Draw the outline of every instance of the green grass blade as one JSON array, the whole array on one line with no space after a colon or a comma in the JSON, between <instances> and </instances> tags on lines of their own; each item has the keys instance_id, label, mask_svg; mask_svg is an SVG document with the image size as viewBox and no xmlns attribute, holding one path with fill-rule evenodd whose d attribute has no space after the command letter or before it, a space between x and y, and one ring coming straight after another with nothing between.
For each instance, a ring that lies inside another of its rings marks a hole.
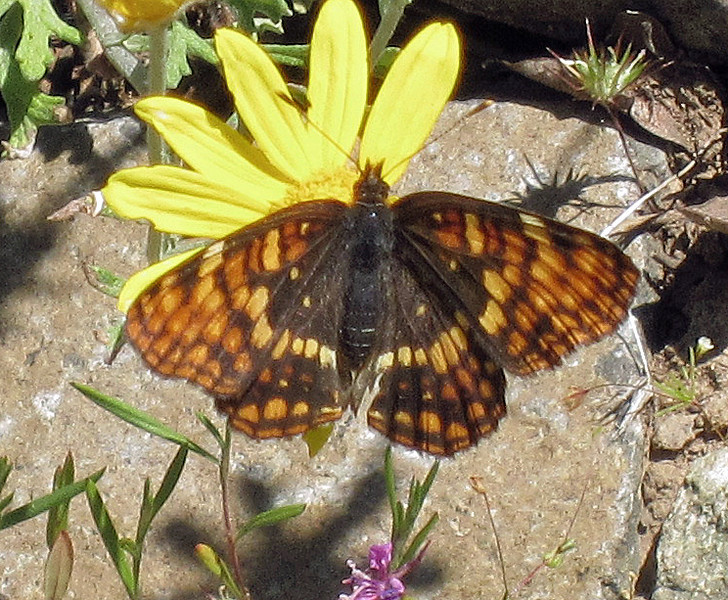
<instances>
[{"instance_id":1,"label":"green grass blade","mask_svg":"<svg viewBox=\"0 0 728 600\"><path fill-rule=\"evenodd\" d=\"M39 515L53 507L57 506L66 502L75 496L83 492L89 482L96 482L103 474L106 469L101 469L87 478L61 488L51 493L36 499L31 502L0 516L0 530L7 528Z\"/></svg>"},{"instance_id":2,"label":"green grass blade","mask_svg":"<svg viewBox=\"0 0 728 600\"><path fill-rule=\"evenodd\" d=\"M306 504L294 504L276 508L260 513L249 520L239 528L236 538L238 540L245 535L256 528L273 525L285 520L296 517L303 513L306 508Z\"/></svg>"},{"instance_id":3,"label":"green grass blade","mask_svg":"<svg viewBox=\"0 0 728 600\"><path fill-rule=\"evenodd\" d=\"M134 578L129 562L112 521L98 490L93 482L88 482L86 489L86 495L92 515L105 546L130 598L137 599L137 583Z\"/></svg>"},{"instance_id":4,"label":"green grass blade","mask_svg":"<svg viewBox=\"0 0 728 600\"><path fill-rule=\"evenodd\" d=\"M208 459L217 464L217 459L212 455L188 438L169 427L147 413L132 406L118 399L104 394L89 386L76 382L70 384L99 406L125 421L151 434L182 446Z\"/></svg>"}]
</instances>

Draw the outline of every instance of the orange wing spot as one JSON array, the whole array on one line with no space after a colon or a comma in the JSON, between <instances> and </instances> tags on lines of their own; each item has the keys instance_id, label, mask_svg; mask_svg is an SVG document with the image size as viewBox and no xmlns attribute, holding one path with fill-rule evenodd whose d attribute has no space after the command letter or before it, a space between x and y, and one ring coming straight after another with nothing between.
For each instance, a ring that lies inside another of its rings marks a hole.
<instances>
[{"instance_id":1,"label":"orange wing spot","mask_svg":"<svg viewBox=\"0 0 728 600\"><path fill-rule=\"evenodd\" d=\"M266 368L261 371L259 375L258 380L263 383L270 383L272 380L272 372L270 368Z\"/></svg>"},{"instance_id":2,"label":"orange wing spot","mask_svg":"<svg viewBox=\"0 0 728 600\"><path fill-rule=\"evenodd\" d=\"M162 295L161 303L159 304L160 312L167 316L175 312L183 302L185 293L183 289L179 287L175 287L165 291Z\"/></svg>"},{"instance_id":3,"label":"orange wing spot","mask_svg":"<svg viewBox=\"0 0 728 600\"><path fill-rule=\"evenodd\" d=\"M231 308L235 310L243 310L248 302L250 298L250 289L246 286L242 286L234 289L231 296Z\"/></svg>"},{"instance_id":4,"label":"orange wing spot","mask_svg":"<svg viewBox=\"0 0 728 600\"><path fill-rule=\"evenodd\" d=\"M196 371L195 367L189 364L185 364L180 366L176 369L175 374L176 376L181 377L188 379L193 379L195 375Z\"/></svg>"},{"instance_id":5,"label":"orange wing spot","mask_svg":"<svg viewBox=\"0 0 728 600\"><path fill-rule=\"evenodd\" d=\"M317 339L310 338L306 340L304 347L304 357L310 359L316 357L319 351L319 345Z\"/></svg>"},{"instance_id":6,"label":"orange wing spot","mask_svg":"<svg viewBox=\"0 0 728 600\"><path fill-rule=\"evenodd\" d=\"M409 381L405 380L401 380L397 382L397 390L402 393L406 393L410 391L411 389L411 385Z\"/></svg>"},{"instance_id":7,"label":"orange wing spot","mask_svg":"<svg viewBox=\"0 0 728 600\"><path fill-rule=\"evenodd\" d=\"M541 313L546 314L550 313L558 306L558 302L549 291L545 289L542 285L534 283L531 287L527 288L526 293L529 301L533 307Z\"/></svg>"},{"instance_id":8,"label":"orange wing spot","mask_svg":"<svg viewBox=\"0 0 728 600\"><path fill-rule=\"evenodd\" d=\"M303 339L299 337L295 337L291 345L291 349L294 354L299 356L302 355L304 349L305 343Z\"/></svg>"},{"instance_id":9,"label":"orange wing spot","mask_svg":"<svg viewBox=\"0 0 728 600\"><path fill-rule=\"evenodd\" d=\"M215 288L208 296L203 304L202 309L205 313L210 314L217 312L226 302L226 298L224 292L219 288Z\"/></svg>"},{"instance_id":10,"label":"orange wing spot","mask_svg":"<svg viewBox=\"0 0 728 600\"><path fill-rule=\"evenodd\" d=\"M204 304L208 296L215 288L215 283L212 276L208 276L197 280L197 282L193 289L189 299L189 304L195 307L198 307Z\"/></svg>"},{"instance_id":11,"label":"orange wing spot","mask_svg":"<svg viewBox=\"0 0 728 600\"><path fill-rule=\"evenodd\" d=\"M273 331L266 315L263 315L255 324L251 333L250 341L257 348L262 349L268 344L269 344L273 335Z\"/></svg>"},{"instance_id":12,"label":"orange wing spot","mask_svg":"<svg viewBox=\"0 0 728 600\"><path fill-rule=\"evenodd\" d=\"M480 222L477 216L468 212L465 216L465 236L467 240L469 248L471 254L478 256L482 255L484 248L485 236L481 227L480 226Z\"/></svg>"},{"instance_id":13,"label":"orange wing spot","mask_svg":"<svg viewBox=\"0 0 728 600\"><path fill-rule=\"evenodd\" d=\"M555 249L549 244L539 244L537 248L537 259L545 264L552 270L557 273L563 273L568 270L564 256Z\"/></svg>"},{"instance_id":14,"label":"orange wing spot","mask_svg":"<svg viewBox=\"0 0 728 600\"><path fill-rule=\"evenodd\" d=\"M243 335L242 330L238 327L231 327L225 334L221 341L222 346L229 354L236 354L241 348L243 340Z\"/></svg>"},{"instance_id":15,"label":"orange wing spot","mask_svg":"<svg viewBox=\"0 0 728 600\"><path fill-rule=\"evenodd\" d=\"M196 378L197 383L204 387L208 389L212 389L215 385L214 380L210 376L206 374L202 374L198 372Z\"/></svg>"},{"instance_id":16,"label":"orange wing spot","mask_svg":"<svg viewBox=\"0 0 728 600\"><path fill-rule=\"evenodd\" d=\"M445 438L449 443L463 442L469 440L469 434L467 429L464 425L460 423L454 422L449 425L446 430L445 434Z\"/></svg>"},{"instance_id":17,"label":"orange wing spot","mask_svg":"<svg viewBox=\"0 0 728 600\"><path fill-rule=\"evenodd\" d=\"M436 373L443 374L448 371L448 366L442 346L439 342L434 342L430 347L428 353L432 366Z\"/></svg>"},{"instance_id":18,"label":"orange wing spot","mask_svg":"<svg viewBox=\"0 0 728 600\"><path fill-rule=\"evenodd\" d=\"M395 411L394 420L398 425L406 427L410 429L414 426L414 422L413 418L411 414L403 410Z\"/></svg>"},{"instance_id":19,"label":"orange wing spot","mask_svg":"<svg viewBox=\"0 0 728 600\"><path fill-rule=\"evenodd\" d=\"M204 330L203 334L207 343L214 344L220 341L226 330L229 318L227 313L223 312L220 312L213 317L208 323Z\"/></svg>"},{"instance_id":20,"label":"orange wing spot","mask_svg":"<svg viewBox=\"0 0 728 600\"><path fill-rule=\"evenodd\" d=\"M478 390L480 397L484 399L491 398L494 396L494 390L492 385L490 381L486 380L481 380L478 384Z\"/></svg>"},{"instance_id":21,"label":"orange wing spot","mask_svg":"<svg viewBox=\"0 0 728 600\"><path fill-rule=\"evenodd\" d=\"M491 335L495 335L503 329L507 324L507 319L501 307L496 301L491 299L487 302L485 310L479 317L479 321L484 330Z\"/></svg>"},{"instance_id":22,"label":"orange wing spot","mask_svg":"<svg viewBox=\"0 0 728 600\"><path fill-rule=\"evenodd\" d=\"M310 406L307 402L301 401L297 401L293 406L291 410L291 415L297 418L305 417L309 414L310 410Z\"/></svg>"},{"instance_id":23,"label":"orange wing spot","mask_svg":"<svg viewBox=\"0 0 728 600\"><path fill-rule=\"evenodd\" d=\"M215 243L202 253L203 260L200 265L197 272L197 277L202 278L215 272L223 263L223 257L220 253L220 243Z\"/></svg>"},{"instance_id":24,"label":"orange wing spot","mask_svg":"<svg viewBox=\"0 0 728 600\"><path fill-rule=\"evenodd\" d=\"M181 336L188 326L192 313L191 308L187 305L182 305L172 316L167 322L165 326L166 332L175 337Z\"/></svg>"},{"instance_id":25,"label":"orange wing spot","mask_svg":"<svg viewBox=\"0 0 728 600\"><path fill-rule=\"evenodd\" d=\"M163 329L166 322L166 316L156 313L146 321L146 330L150 333L156 336L156 335L160 334Z\"/></svg>"},{"instance_id":26,"label":"orange wing spot","mask_svg":"<svg viewBox=\"0 0 728 600\"><path fill-rule=\"evenodd\" d=\"M285 251L285 262L291 262L295 261L299 258L306 252L308 248L308 244L303 240L299 238L292 240L288 241L287 247Z\"/></svg>"},{"instance_id":27,"label":"orange wing spot","mask_svg":"<svg viewBox=\"0 0 728 600\"><path fill-rule=\"evenodd\" d=\"M198 367L202 365L207 361L209 354L209 346L202 344L198 344L188 351L187 355L190 363Z\"/></svg>"},{"instance_id":28,"label":"orange wing spot","mask_svg":"<svg viewBox=\"0 0 728 600\"><path fill-rule=\"evenodd\" d=\"M236 289L246 283L245 269L244 266L246 259L246 252L242 250L226 255L225 259L225 263L223 267L226 283L230 289Z\"/></svg>"},{"instance_id":29,"label":"orange wing spot","mask_svg":"<svg viewBox=\"0 0 728 600\"><path fill-rule=\"evenodd\" d=\"M460 327L453 326L449 332L451 338L457 348L462 351L466 351L468 347L467 339L464 333Z\"/></svg>"},{"instance_id":30,"label":"orange wing spot","mask_svg":"<svg viewBox=\"0 0 728 600\"><path fill-rule=\"evenodd\" d=\"M464 389L468 394L474 393L475 389L475 380L471 373L465 369L460 367L455 370L455 377L460 387Z\"/></svg>"},{"instance_id":31,"label":"orange wing spot","mask_svg":"<svg viewBox=\"0 0 728 600\"><path fill-rule=\"evenodd\" d=\"M502 275L504 280L509 284L514 287L520 287L523 282L523 273L519 267L515 265L511 264L505 264L502 270Z\"/></svg>"},{"instance_id":32,"label":"orange wing spot","mask_svg":"<svg viewBox=\"0 0 728 600\"><path fill-rule=\"evenodd\" d=\"M281 335L278 340L271 352L271 357L275 360L280 359L285 353L290 343L291 333L289 329L286 329Z\"/></svg>"},{"instance_id":33,"label":"orange wing spot","mask_svg":"<svg viewBox=\"0 0 728 600\"><path fill-rule=\"evenodd\" d=\"M172 336L167 335L152 340L151 351L161 356L166 356L175 340Z\"/></svg>"},{"instance_id":34,"label":"orange wing spot","mask_svg":"<svg viewBox=\"0 0 728 600\"><path fill-rule=\"evenodd\" d=\"M432 411L422 411L419 416L419 429L424 432L431 434L433 433L438 434L442 431L442 421L438 414Z\"/></svg>"},{"instance_id":35,"label":"orange wing spot","mask_svg":"<svg viewBox=\"0 0 728 600\"><path fill-rule=\"evenodd\" d=\"M453 402L460 400L456 389L454 385L450 383L445 383L442 387L441 394L442 398L448 401Z\"/></svg>"},{"instance_id":36,"label":"orange wing spot","mask_svg":"<svg viewBox=\"0 0 728 600\"><path fill-rule=\"evenodd\" d=\"M206 363L205 367L209 374L217 380L222 376L222 368L219 362L215 360L211 360Z\"/></svg>"},{"instance_id":37,"label":"orange wing spot","mask_svg":"<svg viewBox=\"0 0 728 600\"><path fill-rule=\"evenodd\" d=\"M507 349L508 353L512 356L517 356L527 348L528 342L524 336L518 331L513 331L510 335L508 341Z\"/></svg>"},{"instance_id":38,"label":"orange wing spot","mask_svg":"<svg viewBox=\"0 0 728 600\"><path fill-rule=\"evenodd\" d=\"M455 232L449 229L440 229L436 230L435 234L439 243L443 246L454 249L460 248L462 240L462 236L457 232Z\"/></svg>"},{"instance_id":39,"label":"orange wing spot","mask_svg":"<svg viewBox=\"0 0 728 600\"><path fill-rule=\"evenodd\" d=\"M286 401L281 397L274 397L266 402L263 409L263 415L264 419L272 421L282 421L288 416L288 406Z\"/></svg>"},{"instance_id":40,"label":"orange wing spot","mask_svg":"<svg viewBox=\"0 0 728 600\"><path fill-rule=\"evenodd\" d=\"M407 346L402 346L397 351L397 359L399 364L405 367L410 367L412 364L413 353L411 347Z\"/></svg>"},{"instance_id":41,"label":"orange wing spot","mask_svg":"<svg viewBox=\"0 0 728 600\"><path fill-rule=\"evenodd\" d=\"M141 338L143 329L140 322L137 320L139 315L134 313L133 308L129 313L129 314L126 326L126 330L129 337L137 344L140 338Z\"/></svg>"},{"instance_id":42,"label":"orange wing spot","mask_svg":"<svg viewBox=\"0 0 728 600\"><path fill-rule=\"evenodd\" d=\"M468 406L468 415L471 421L480 421L487 413L484 406L482 402L471 402Z\"/></svg>"},{"instance_id":43,"label":"orange wing spot","mask_svg":"<svg viewBox=\"0 0 728 600\"><path fill-rule=\"evenodd\" d=\"M460 363L460 356L458 350L455 345L448 332L443 332L438 339L444 352L445 359L450 366L454 366Z\"/></svg>"},{"instance_id":44,"label":"orange wing spot","mask_svg":"<svg viewBox=\"0 0 728 600\"><path fill-rule=\"evenodd\" d=\"M496 271L487 269L483 271L483 279L482 283L491 296L500 304L502 304L508 300L513 294L513 289Z\"/></svg>"},{"instance_id":45,"label":"orange wing spot","mask_svg":"<svg viewBox=\"0 0 728 600\"><path fill-rule=\"evenodd\" d=\"M235 411L235 415L241 420L247 421L247 422L255 424L259 423L260 419L260 413L259 409L256 405L252 404L248 404L242 406Z\"/></svg>"},{"instance_id":46,"label":"orange wing spot","mask_svg":"<svg viewBox=\"0 0 728 600\"><path fill-rule=\"evenodd\" d=\"M242 352L237 355L233 363L233 368L236 372L243 373L251 371L252 367L252 361L250 355L246 352Z\"/></svg>"},{"instance_id":47,"label":"orange wing spot","mask_svg":"<svg viewBox=\"0 0 728 600\"><path fill-rule=\"evenodd\" d=\"M264 286L258 286L253 292L245 308L245 310L250 319L254 321L258 320L261 315L266 311L270 300L270 292L268 288Z\"/></svg>"},{"instance_id":48,"label":"orange wing spot","mask_svg":"<svg viewBox=\"0 0 728 600\"><path fill-rule=\"evenodd\" d=\"M520 329L526 332L530 332L533 328L538 318L536 314L528 304L521 302L519 302L513 310L515 321Z\"/></svg>"},{"instance_id":49,"label":"orange wing spot","mask_svg":"<svg viewBox=\"0 0 728 600\"><path fill-rule=\"evenodd\" d=\"M263 240L262 261L264 269L268 271L277 271L281 266L281 253L279 244L280 240L280 229L273 229L268 231Z\"/></svg>"}]
</instances>

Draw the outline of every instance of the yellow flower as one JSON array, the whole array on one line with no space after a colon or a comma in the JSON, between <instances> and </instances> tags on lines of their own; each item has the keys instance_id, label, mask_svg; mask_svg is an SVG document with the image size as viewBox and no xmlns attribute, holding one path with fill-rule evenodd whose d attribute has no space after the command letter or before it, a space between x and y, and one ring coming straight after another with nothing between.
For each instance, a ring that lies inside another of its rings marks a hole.
<instances>
[{"instance_id":1,"label":"yellow flower","mask_svg":"<svg viewBox=\"0 0 728 600\"><path fill-rule=\"evenodd\" d=\"M346 203L353 203L353 186L365 164L383 164L383 178L391 185L403 174L410 159L423 145L455 85L460 67L460 44L454 25L435 22L422 29L405 47L394 62L372 106L361 135L357 169L348 158L355 146L365 113L369 73L366 39L361 14L353 0L326 0L319 13L310 47L310 71L307 93L308 108L304 116L296 106L278 69L262 48L245 35L231 30L219 30L214 40L235 105L254 141L250 140L198 105L170 97L150 97L136 104L137 115L157 130L188 168L165 165L127 169L112 175L102 192L112 210L120 217L149 220L159 231L219 239L279 209L301 201L334 198ZM163 260L131 276L119 297L119 308L124 312L149 283L193 255L197 249Z\"/></svg>"},{"instance_id":2,"label":"yellow flower","mask_svg":"<svg viewBox=\"0 0 728 600\"><path fill-rule=\"evenodd\" d=\"M149 31L165 24L172 20L181 6L189 2L191 0L97 0L117 21L121 30L126 32L139 31Z\"/></svg>"}]
</instances>

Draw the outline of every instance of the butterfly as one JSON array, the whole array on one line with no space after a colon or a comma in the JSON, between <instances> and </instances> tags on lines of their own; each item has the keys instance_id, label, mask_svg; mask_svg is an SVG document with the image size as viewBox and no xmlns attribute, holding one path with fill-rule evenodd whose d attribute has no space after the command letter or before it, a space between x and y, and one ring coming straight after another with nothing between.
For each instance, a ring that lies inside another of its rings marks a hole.
<instances>
[{"instance_id":1,"label":"butterfly","mask_svg":"<svg viewBox=\"0 0 728 600\"><path fill-rule=\"evenodd\" d=\"M128 313L126 334L150 367L163 375L187 379L206 388L234 427L257 439L292 436L340 418L347 407L366 411L368 424L399 444L437 455L449 455L472 446L495 429L506 412L504 369L521 376L556 365L577 346L592 342L612 332L627 314L639 275L630 259L612 243L592 233L512 207L446 192L418 192L387 204L389 190L378 165L365 167L356 186L352 205L331 198L304 202L281 210L214 243L149 286L135 301Z\"/></svg>"}]
</instances>

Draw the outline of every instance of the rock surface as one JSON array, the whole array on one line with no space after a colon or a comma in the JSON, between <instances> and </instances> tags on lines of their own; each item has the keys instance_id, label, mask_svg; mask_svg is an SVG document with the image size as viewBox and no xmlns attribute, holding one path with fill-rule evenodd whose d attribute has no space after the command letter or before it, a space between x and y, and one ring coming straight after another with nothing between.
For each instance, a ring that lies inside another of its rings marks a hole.
<instances>
[{"instance_id":1,"label":"rock surface","mask_svg":"<svg viewBox=\"0 0 728 600\"><path fill-rule=\"evenodd\" d=\"M3 275L0 279L0 371L3 384L0 420L0 452L16 465L7 487L16 490L14 507L48 491L55 466L72 450L80 477L107 466L99 485L120 533L133 537L144 478L157 486L176 449L170 444L148 436L103 412L68 385L78 380L142 408L210 449L215 446L194 415L200 409L222 425L209 397L185 382L165 380L149 372L128 346L111 366L104 363L106 331L119 318L114 301L88 286L81 267L86 260L126 276L144 264L145 227L139 224L80 216L70 223L47 224L45 216L75 197L100 185L111 170L137 161L138 128L128 118L102 125L44 130L41 147L25 162L0 162ZM639 381L629 330L567 357L564 366L526 378L509 377L508 410L499 430L476 448L444 462L423 514L439 513L441 519L411 591L417 598L501 597L502 585L494 540L483 498L471 490L469 477L480 476L489 496L511 590L568 536L577 542L559 569L542 569L528 585L528 598L618 598L628 593L641 559L637 532L645 432L639 418L627 420L620 431L600 420L627 397L624 387ZM341 590L348 557L363 565L369 544L385 542L391 522L381 472L386 441L350 415L344 416L323 452L309 461L302 441L256 442L236 434L232 474L233 512L238 521L281 503L306 502L309 510L284 526L258 531L243 543L241 555L254 598L334 598ZM439 128L450 131L427 146L413 162L401 189L445 189L493 200L520 198L522 205L598 231L639 195L615 131L577 118L557 119L549 108L501 103L459 122L471 105L451 107ZM198 597L217 587L191 554L198 541L224 548L218 483L213 465L192 456L172 497L153 525L142 567L145 596L178 599ZM43 518L0 532L0 592L13 599L39 597L45 556ZM73 597L109 599L124 593L81 496L71 504L70 531L77 553L71 588ZM412 476L423 478L433 459L396 447L394 457L400 487ZM639 164L658 179L667 170L662 156L650 147L635 144ZM627 249L641 262L639 239ZM573 402L574 391L593 390L578 402Z\"/></svg>"}]
</instances>

